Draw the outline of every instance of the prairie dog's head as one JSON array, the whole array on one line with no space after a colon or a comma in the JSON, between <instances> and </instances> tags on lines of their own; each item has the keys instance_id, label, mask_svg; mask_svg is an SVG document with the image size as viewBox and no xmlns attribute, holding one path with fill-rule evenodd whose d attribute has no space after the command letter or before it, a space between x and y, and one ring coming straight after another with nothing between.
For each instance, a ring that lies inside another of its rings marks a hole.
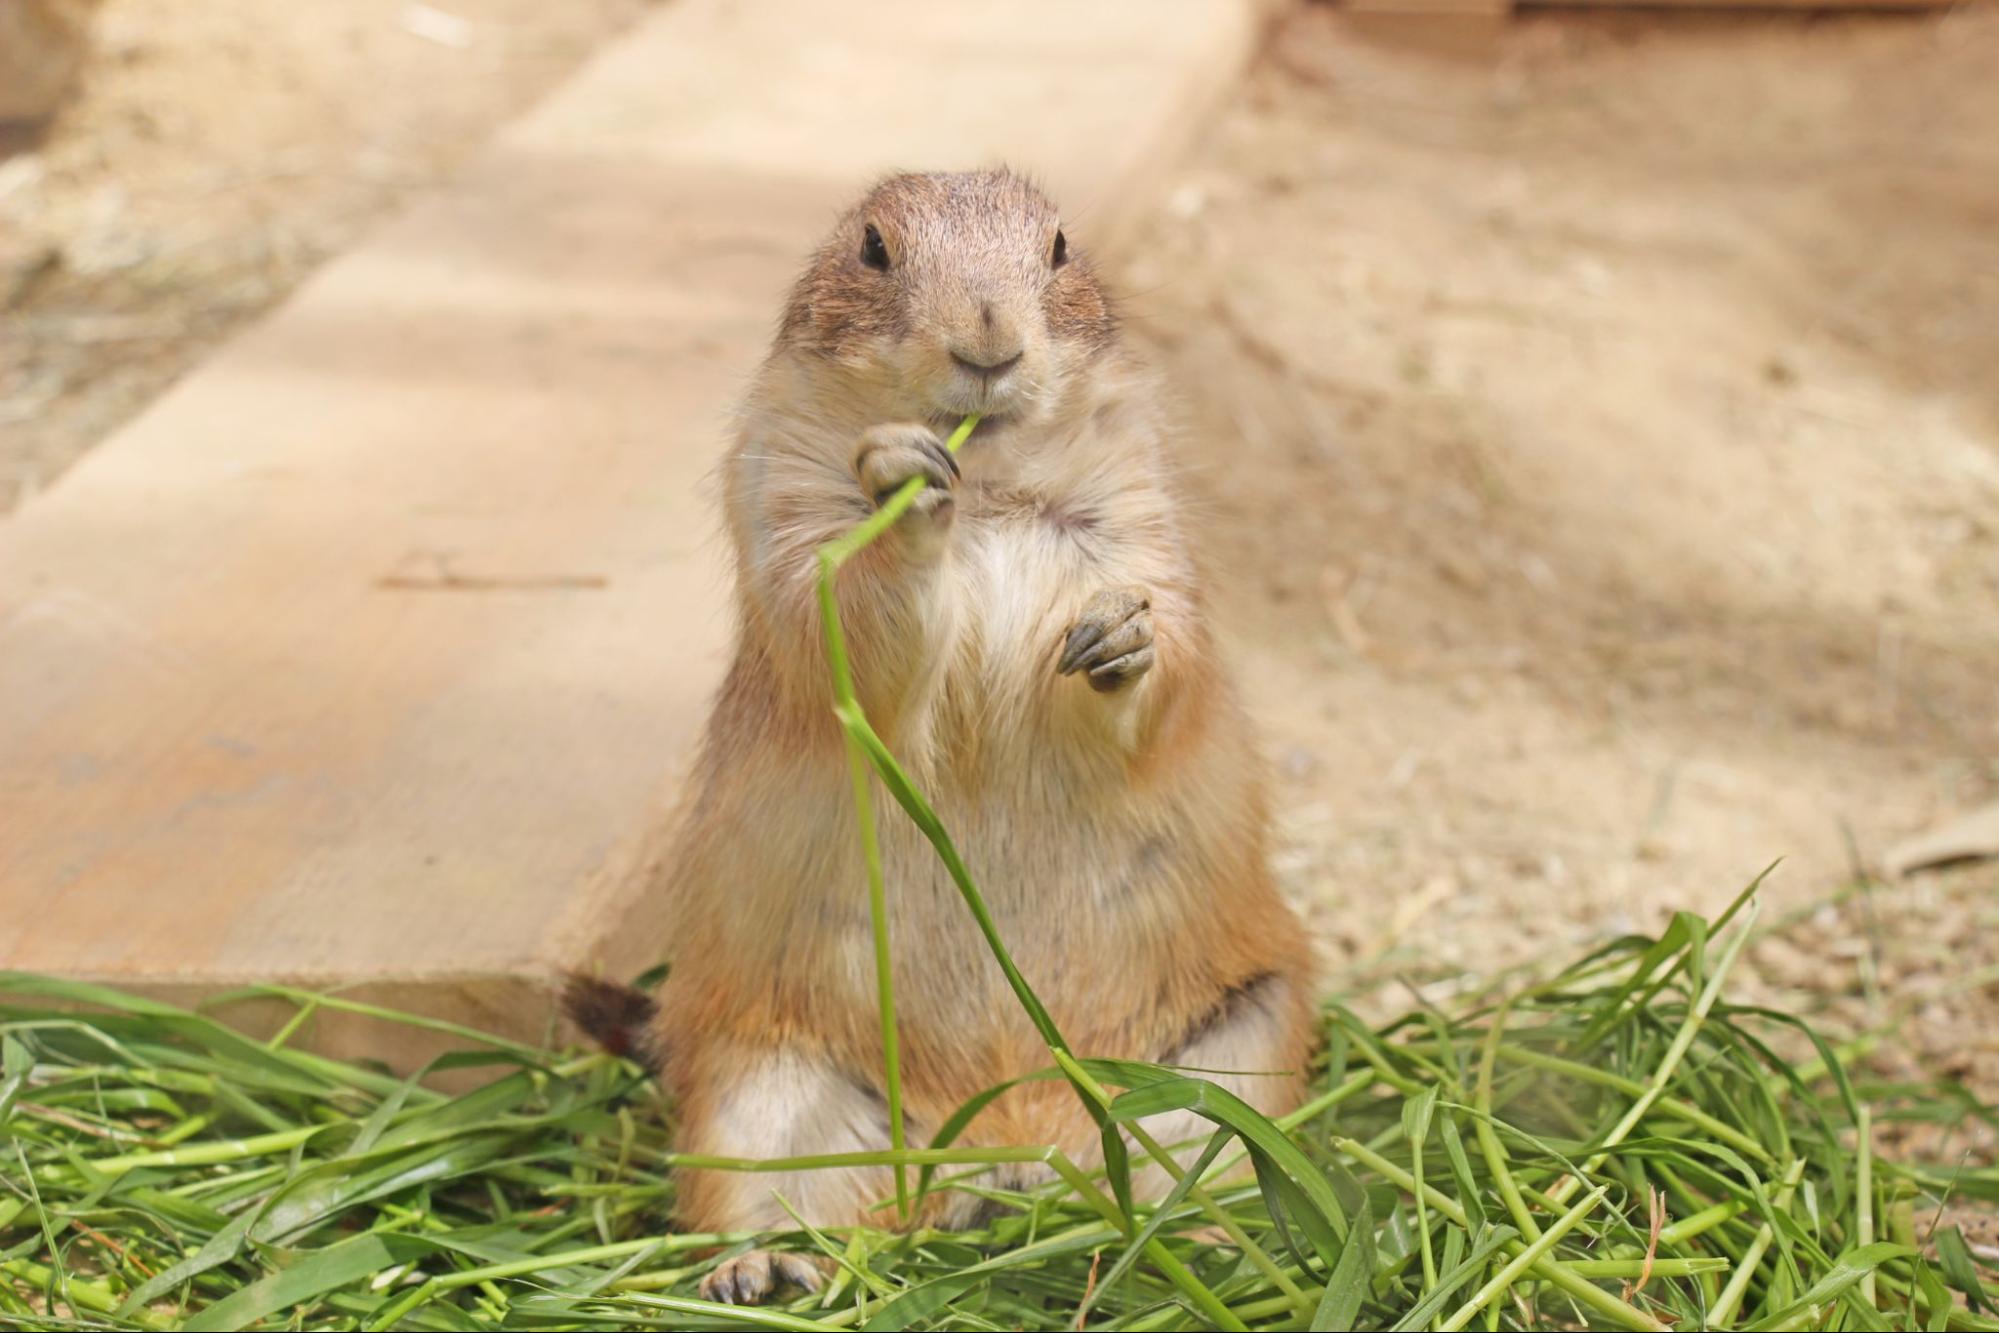
<instances>
[{"instance_id":1,"label":"prairie dog's head","mask_svg":"<svg viewBox=\"0 0 1999 1333\"><path fill-rule=\"evenodd\" d=\"M1004 169L972 172L900 175L881 180L839 223L791 292L779 344L814 359L878 404L885 418L930 419L943 426L974 410L1000 421L1034 419L1057 401L1071 378L1115 341L1117 327L1108 300L1085 259L1070 244L1055 208L1032 184Z\"/></svg>"}]
</instances>

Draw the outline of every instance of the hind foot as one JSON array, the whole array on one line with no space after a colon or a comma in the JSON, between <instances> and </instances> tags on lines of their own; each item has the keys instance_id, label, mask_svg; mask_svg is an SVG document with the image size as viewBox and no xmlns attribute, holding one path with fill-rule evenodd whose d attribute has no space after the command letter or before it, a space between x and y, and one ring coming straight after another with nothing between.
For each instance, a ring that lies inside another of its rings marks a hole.
<instances>
[{"instance_id":1,"label":"hind foot","mask_svg":"<svg viewBox=\"0 0 1999 1333\"><path fill-rule=\"evenodd\" d=\"M753 1250L720 1265L701 1279L699 1288L702 1298L734 1305L763 1304L776 1290L787 1282L814 1293L823 1285L824 1272L813 1258L804 1255L766 1250Z\"/></svg>"}]
</instances>

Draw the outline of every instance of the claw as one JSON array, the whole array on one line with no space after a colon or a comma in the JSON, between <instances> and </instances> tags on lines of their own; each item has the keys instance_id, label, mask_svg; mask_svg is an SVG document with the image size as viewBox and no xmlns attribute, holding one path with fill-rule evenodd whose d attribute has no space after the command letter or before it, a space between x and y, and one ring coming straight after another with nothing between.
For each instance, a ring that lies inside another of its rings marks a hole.
<instances>
[{"instance_id":1,"label":"claw","mask_svg":"<svg viewBox=\"0 0 1999 1333\"><path fill-rule=\"evenodd\" d=\"M1057 665L1058 674L1069 675L1080 669L1094 669L1107 661L1129 656L1151 643L1152 629L1146 614L1151 602L1142 588L1110 588L1094 595L1070 630Z\"/></svg>"},{"instance_id":2,"label":"claw","mask_svg":"<svg viewBox=\"0 0 1999 1333\"><path fill-rule=\"evenodd\" d=\"M940 441L925 441L927 451L934 453L948 468L954 478L962 478L962 470L955 454Z\"/></svg>"},{"instance_id":3,"label":"claw","mask_svg":"<svg viewBox=\"0 0 1999 1333\"><path fill-rule=\"evenodd\" d=\"M962 474L958 460L928 428L916 423L886 423L866 430L859 440L853 460L854 472L877 509L917 478L928 484L928 492L917 501L912 513L939 529L949 526L955 506L951 495Z\"/></svg>"},{"instance_id":4,"label":"claw","mask_svg":"<svg viewBox=\"0 0 1999 1333\"><path fill-rule=\"evenodd\" d=\"M1069 675L1081 666L1085 657L1103 638L1105 631L1102 625L1093 621L1086 621L1076 625L1068 636L1063 653L1057 667L1058 674Z\"/></svg>"},{"instance_id":5,"label":"claw","mask_svg":"<svg viewBox=\"0 0 1999 1333\"><path fill-rule=\"evenodd\" d=\"M1113 692L1151 667L1157 658L1152 646L1145 646L1092 668L1086 677L1092 689L1100 693Z\"/></svg>"},{"instance_id":6,"label":"claw","mask_svg":"<svg viewBox=\"0 0 1999 1333\"><path fill-rule=\"evenodd\" d=\"M764 1303L779 1287L788 1282L808 1292L818 1291L823 1284L824 1275L809 1257L790 1253L753 1250L719 1265L703 1278L699 1288L703 1298L731 1305L754 1305Z\"/></svg>"}]
</instances>

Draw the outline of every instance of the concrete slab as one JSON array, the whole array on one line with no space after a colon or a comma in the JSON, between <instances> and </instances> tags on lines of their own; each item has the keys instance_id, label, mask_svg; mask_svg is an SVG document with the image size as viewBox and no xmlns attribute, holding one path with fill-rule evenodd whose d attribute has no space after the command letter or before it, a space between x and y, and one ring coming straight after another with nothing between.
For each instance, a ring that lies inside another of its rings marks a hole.
<instances>
[{"instance_id":1,"label":"concrete slab","mask_svg":"<svg viewBox=\"0 0 1999 1333\"><path fill-rule=\"evenodd\" d=\"M762 350L790 273L842 201L881 170L1007 161L1037 172L1099 248L1134 216L1155 171L1246 62L1260 18L1253 0L1019 0L1003 5L676 0L495 141L463 178L336 263L0 528L0 964L189 996L265 980L324 986L533 1039L550 1020L542 983L564 963L602 953L607 928L643 902L646 861L727 650L725 584L706 487L733 395ZM381 1033L329 1018L317 1035L327 1049L396 1056Z\"/></svg>"}]
</instances>

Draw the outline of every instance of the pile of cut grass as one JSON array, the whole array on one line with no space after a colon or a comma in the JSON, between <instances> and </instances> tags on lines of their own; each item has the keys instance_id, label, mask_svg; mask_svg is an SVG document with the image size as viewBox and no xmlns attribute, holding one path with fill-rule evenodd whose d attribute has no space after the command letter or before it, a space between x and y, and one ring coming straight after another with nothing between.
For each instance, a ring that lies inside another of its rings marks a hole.
<instances>
[{"instance_id":1,"label":"pile of cut grass","mask_svg":"<svg viewBox=\"0 0 1999 1333\"><path fill-rule=\"evenodd\" d=\"M1073 1171L1037 1192L1009 1193L982 1182L981 1167L1011 1153L943 1146L847 1157L935 1169L914 1188L976 1190L1001 1204L979 1231L797 1231L771 1236L671 1234L670 1133L652 1083L613 1057L542 1052L486 1037L436 1067L498 1066L493 1080L460 1096L295 1049L296 1026L260 1043L206 1016L107 990L20 974L0 979L0 1326L158 1328L720 1328L843 1329L1534 1328L1997 1329L1990 1262L1938 1219L1950 1207L1999 1205L1999 1170L1878 1160L1868 1148L1868 1105L1884 1118L1965 1116L1963 1101L1910 1086L1854 1087L1835 1053L1787 1016L1728 1004L1722 987L1754 908L1724 929L1684 915L1659 940L1626 939L1507 999L1450 1015L1426 1009L1377 1029L1330 1007L1327 1056L1307 1105L1275 1126L1183 1072L1082 1059L1087 1076L1115 1089L1107 1120L1188 1104L1215 1119L1206 1186L1157 1206L1121 1204L1117 1181ZM701 1274L753 1242L832 1256L839 1268L824 1292L760 1310L710 1304L696 1295ZM308 1013L345 1001L280 992ZM1228 1169L1247 1150L1256 1178ZM1796 1066L1777 1049L1818 1053Z\"/></svg>"}]
</instances>

